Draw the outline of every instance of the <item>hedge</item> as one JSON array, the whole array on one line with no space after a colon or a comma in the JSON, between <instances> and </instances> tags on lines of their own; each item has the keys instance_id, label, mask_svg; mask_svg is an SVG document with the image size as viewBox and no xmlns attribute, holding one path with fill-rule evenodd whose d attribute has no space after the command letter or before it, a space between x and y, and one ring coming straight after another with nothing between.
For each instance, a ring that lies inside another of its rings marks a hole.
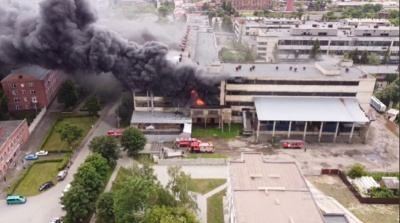
<instances>
[{"instance_id":1,"label":"hedge","mask_svg":"<svg viewBox=\"0 0 400 223\"><path fill-rule=\"evenodd\" d=\"M369 176L373 177L375 181L379 182L382 178L383 177L398 177L396 178L400 179L400 175L399 172L369 172L368 171L367 176Z\"/></svg>"},{"instance_id":2,"label":"hedge","mask_svg":"<svg viewBox=\"0 0 400 223\"><path fill-rule=\"evenodd\" d=\"M24 171L20 177L7 192L7 196L9 196L13 194L18 186L19 186L22 181L27 175L32 167L33 166L36 164L46 163L57 162L61 162L64 160L62 159L47 159L43 160L39 160L32 162L32 164ZM11 190L11 194L10 192Z\"/></svg>"},{"instance_id":3,"label":"hedge","mask_svg":"<svg viewBox=\"0 0 400 223\"><path fill-rule=\"evenodd\" d=\"M68 156L63 159L62 160L58 166L57 169L58 167L58 171L64 170L64 169L69 162L70 161L70 157Z\"/></svg>"}]
</instances>

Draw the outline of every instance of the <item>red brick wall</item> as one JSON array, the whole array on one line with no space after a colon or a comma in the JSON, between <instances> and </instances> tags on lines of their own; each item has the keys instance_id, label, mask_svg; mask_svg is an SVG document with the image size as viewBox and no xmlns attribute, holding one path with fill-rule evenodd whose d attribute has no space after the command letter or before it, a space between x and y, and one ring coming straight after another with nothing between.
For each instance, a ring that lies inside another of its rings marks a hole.
<instances>
[{"instance_id":1,"label":"red brick wall","mask_svg":"<svg viewBox=\"0 0 400 223\"><path fill-rule=\"evenodd\" d=\"M387 120L386 125L389 129L391 131L396 134L399 134L399 126L397 125L393 122L389 120Z\"/></svg>"},{"instance_id":2,"label":"red brick wall","mask_svg":"<svg viewBox=\"0 0 400 223\"><path fill-rule=\"evenodd\" d=\"M29 132L28 125L26 120L24 120L11 134L6 140L6 141L2 146L0 149L0 177L4 176L6 173L9 167L11 167L16 160L15 160L19 153L22 147L27 140L29 136ZM11 158L7 164L7 160L10 158L11 156ZM1 126L1 121L0 124Z\"/></svg>"},{"instance_id":3,"label":"red brick wall","mask_svg":"<svg viewBox=\"0 0 400 223\"><path fill-rule=\"evenodd\" d=\"M65 79L63 74L59 72L55 71L51 71L42 81L38 79L29 75L22 75L22 79L18 77L21 75L17 74L11 76L1 82L3 87L4 91L8 98L8 111L29 110L35 110L33 100L36 96L37 108L40 109L48 106L51 101L53 100L56 95L59 86L61 82ZM16 103L15 99L20 100ZM33 83L33 86L29 85ZM16 107L19 106L19 109Z\"/></svg>"}]
</instances>

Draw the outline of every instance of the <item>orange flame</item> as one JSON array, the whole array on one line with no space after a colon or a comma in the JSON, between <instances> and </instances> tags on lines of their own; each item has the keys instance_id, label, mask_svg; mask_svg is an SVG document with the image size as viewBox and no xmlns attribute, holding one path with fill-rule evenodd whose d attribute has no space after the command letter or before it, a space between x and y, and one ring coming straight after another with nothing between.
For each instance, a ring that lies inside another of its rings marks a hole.
<instances>
[{"instance_id":1,"label":"orange flame","mask_svg":"<svg viewBox=\"0 0 400 223\"><path fill-rule=\"evenodd\" d=\"M197 91L194 89L190 92L194 95L195 99L196 105L200 106L204 106L205 104L205 103L198 95Z\"/></svg>"}]
</instances>

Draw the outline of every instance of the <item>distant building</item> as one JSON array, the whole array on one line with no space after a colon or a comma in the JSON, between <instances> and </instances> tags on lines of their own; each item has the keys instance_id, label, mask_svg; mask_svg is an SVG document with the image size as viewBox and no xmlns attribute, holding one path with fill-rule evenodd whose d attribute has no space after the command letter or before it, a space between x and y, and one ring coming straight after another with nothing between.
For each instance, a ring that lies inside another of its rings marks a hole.
<instances>
[{"instance_id":1,"label":"distant building","mask_svg":"<svg viewBox=\"0 0 400 223\"><path fill-rule=\"evenodd\" d=\"M56 96L59 86L65 79L65 75L58 71L44 69L38 66L33 65L14 70L1 81L3 89L8 98L8 111L32 110L46 108Z\"/></svg>"},{"instance_id":2,"label":"distant building","mask_svg":"<svg viewBox=\"0 0 400 223\"><path fill-rule=\"evenodd\" d=\"M286 5L286 11L289 12L293 12L294 10L294 0L287 0Z\"/></svg>"},{"instance_id":3,"label":"distant building","mask_svg":"<svg viewBox=\"0 0 400 223\"><path fill-rule=\"evenodd\" d=\"M268 8L272 8L272 0L262 0L254 1L236 0L232 0L232 5L235 10L263 10Z\"/></svg>"},{"instance_id":4,"label":"distant building","mask_svg":"<svg viewBox=\"0 0 400 223\"><path fill-rule=\"evenodd\" d=\"M15 120L11 121L0 121L0 146L1 144L0 151L0 177L4 177L8 169L16 160L15 160L25 142L28 140L29 134L28 125L26 120Z\"/></svg>"},{"instance_id":5,"label":"distant building","mask_svg":"<svg viewBox=\"0 0 400 223\"><path fill-rule=\"evenodd\" d=\"M228 164L228 175L226 200L224 205L227 209L225 217L225 222L233 223L250 222L269 222L280 223L295 222L324 223L325 220L316 203L296 162L292 161L272 161L264 159L262 153L242 153L240 161L230 161Z\"/></svg>"}]
</instances>

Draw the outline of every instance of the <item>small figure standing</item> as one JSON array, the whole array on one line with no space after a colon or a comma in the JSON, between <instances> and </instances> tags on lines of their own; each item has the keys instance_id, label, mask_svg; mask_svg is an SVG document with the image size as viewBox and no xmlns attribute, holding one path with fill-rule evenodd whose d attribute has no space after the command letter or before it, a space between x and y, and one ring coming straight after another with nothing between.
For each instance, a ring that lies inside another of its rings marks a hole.
<instances>
[{"instance_id":1,"label":"small figure standing","mask_svg":"<svg viewBox=\"0 0 400 223\"><path fill-rule=\"evenodd\" d=\"M308 151L307 150L306 146L305 148L304 146L304 152Z\"/></svg>"},{"instance_id":2,"label":"small figure standing","mask_svg":"<svg viewBox=\"0 0 400 223\"><path fill-rule=\"evenodd\" d=\"M6 177L4 175L3 180L4 178L4 182L6 182Z\"/></svg>"}]
</instances>

